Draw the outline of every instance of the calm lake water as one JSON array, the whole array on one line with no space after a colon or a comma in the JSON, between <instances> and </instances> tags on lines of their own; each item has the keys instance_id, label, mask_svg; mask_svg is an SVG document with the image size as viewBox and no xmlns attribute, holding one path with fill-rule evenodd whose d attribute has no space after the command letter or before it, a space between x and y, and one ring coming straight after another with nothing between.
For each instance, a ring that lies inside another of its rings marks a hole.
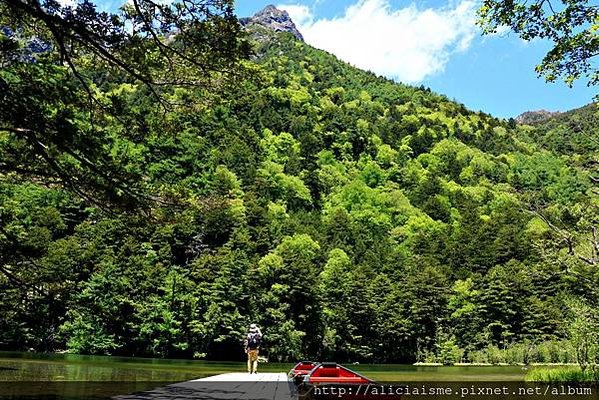
<instances>
[{"instance_id":1,"label":"calm lake water","mask_svg":"<svg viewBox=\"0 0 599 400\"><path fill-rule=\"evenodd\" d=\"M211 362L203 361L71 355L53 355L29 353L0 352L0 399L92 399L108 398L113 395L149 389L170 383L224 373L245 371L245 364L238 362ZM404 365L354 365L350 367L378 382L388 382L459 381L463 382L478 381L523 381L526 371L517 366L443 366L439 367ZM260 365L260 372L286 372L293 366L289 364L264 363Z\"/></svg>"},{"instance_id":2,"label":"calm lake water","mask_svg":"<svg viewBox=\"0 0 599 400\"><path fill-rule=\"evenodd\" d=\"M245 362L225 362L127 357L89 356L66 354L50 354L7 352L0 352L0 381L149 381L172 382L204 377L230 372L245 372ZM518 366L422 366L391 364L362 364L349 367L377 381L523 381L526 371ZM259 369L264 372L288 372L293 364L262 363Z\"/></svg>"}]
</instances>

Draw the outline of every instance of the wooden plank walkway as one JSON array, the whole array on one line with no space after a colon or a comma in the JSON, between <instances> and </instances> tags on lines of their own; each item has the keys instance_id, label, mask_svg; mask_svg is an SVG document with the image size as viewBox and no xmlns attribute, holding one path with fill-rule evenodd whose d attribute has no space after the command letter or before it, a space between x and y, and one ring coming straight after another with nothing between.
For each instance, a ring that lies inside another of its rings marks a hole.
<instances>
[{"instance_id":1,"label":"wooden plank walkway","mask_svg":"<svg viewBox=\"0 0 599 400\"><path fill-rule=\"evenodd\" d=\"M188 400L192 399L221 400L241 399L246 400L289 400L298 398L294 385L288 379L286 373L260 373L256 374L240 373L228 373L205 378L187 381L170 385L145 392L114 397L113 400Z\"/></svg>"}]
</instances>

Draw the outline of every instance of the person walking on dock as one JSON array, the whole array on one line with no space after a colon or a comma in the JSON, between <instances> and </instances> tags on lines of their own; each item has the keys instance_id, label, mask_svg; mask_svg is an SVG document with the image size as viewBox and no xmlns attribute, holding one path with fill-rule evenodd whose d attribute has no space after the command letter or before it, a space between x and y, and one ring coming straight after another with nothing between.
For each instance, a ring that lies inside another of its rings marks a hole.
<instances>
[{"instance_id":1,"label":"person walking on dock","mask_svg":"<svg viewBox=\"0 0 599 400\"><path fill-rule=\"evenodd\" d=\"M259 327L255 324L251 324L250 328L245 340L245 351L248 357L247 364L248 373L257 373L259 351L262 339L262 333Z\"/></svg>"}]
</instances>

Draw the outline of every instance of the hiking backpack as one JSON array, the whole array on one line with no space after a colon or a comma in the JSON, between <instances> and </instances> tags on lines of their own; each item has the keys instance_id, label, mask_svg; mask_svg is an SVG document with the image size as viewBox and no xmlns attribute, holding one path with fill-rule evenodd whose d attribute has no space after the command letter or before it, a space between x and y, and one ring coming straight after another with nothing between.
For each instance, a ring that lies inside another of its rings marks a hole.
<instances>
[{"instance_id":1,"label":"hiking backpack","mask_svg":"<svg viewBox=\"0 0 599 400\"><path fill-rule=\"evenodd\" d=\"M252 333L248 334L247 345L248 349L256 349L260 346L261 342L261 336L259 333L255 332L256 333Z\"/></svg>"}]
</instances>

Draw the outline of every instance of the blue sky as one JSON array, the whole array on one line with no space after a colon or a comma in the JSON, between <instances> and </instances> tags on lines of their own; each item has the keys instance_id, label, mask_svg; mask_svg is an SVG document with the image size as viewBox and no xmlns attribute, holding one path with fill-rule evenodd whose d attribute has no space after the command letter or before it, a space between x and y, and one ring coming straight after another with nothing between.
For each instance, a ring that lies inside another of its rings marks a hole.
<instances>
[{"instance_id":1,"label":"blue sky","mask_svg":"<svg viewBox=\"0 0 599 400\"><path fill-rule=\"evenodd\" d=\"M598 92L596 88L588 88L584 81L577 82L573 89L560 82L551 84L538 77L533 69L550 47L548 43L537 40L526 43L513 34L506 32L492 36L481 36L479 29L474 25L474 12L478 4L475 0L270 0L237 0L237 12L239 16L250 16L271 2L289 12L310 45L322 48L353 64L400 81L418 85L422 84L464 104L470 109L488 112L499 117L507 118L528 110L545 109L552 111L563 111L588 104Z\"/></svg>"}]
</instances>

